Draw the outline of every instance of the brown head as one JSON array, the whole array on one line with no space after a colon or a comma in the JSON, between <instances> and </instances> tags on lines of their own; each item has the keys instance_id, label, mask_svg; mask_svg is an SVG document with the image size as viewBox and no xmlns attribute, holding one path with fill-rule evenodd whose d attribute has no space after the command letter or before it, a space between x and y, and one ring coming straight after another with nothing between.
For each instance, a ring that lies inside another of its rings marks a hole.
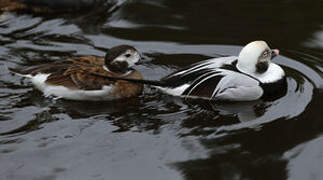
<instances>
[{"instance_id":1,"label":"brown head","mask_svg":"<svg viewBox=\"0 0 323 180\"><path fill-rule=\"evenodd\" d=\"M139 62L140 58L141 58L139 53L134 47L127 45L120 45L109 49L105 57L105 65L108 70L116 73L123 74L130 70L133 66Z\"/></svg>"}]
</instances>

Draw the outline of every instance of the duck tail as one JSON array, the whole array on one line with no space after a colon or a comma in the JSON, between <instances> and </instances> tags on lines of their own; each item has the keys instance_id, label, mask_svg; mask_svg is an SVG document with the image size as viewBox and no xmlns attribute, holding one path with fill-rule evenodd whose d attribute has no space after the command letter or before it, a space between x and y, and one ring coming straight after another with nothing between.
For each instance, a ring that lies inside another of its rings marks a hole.
<instances>
[{"instance_id":1,"label":"duck tail","mask_svg":"<svg viewBox=\"0 0 323 180\"><path fill-rule=\"evenodd\" d=\"M10 71L10 72L23 77L31 77L31 75L29 71L25 71L9 67L6 68Z\"/></svg>"},{"instance_id":2,"label":"duck tail","mask_svg":"<svg viewBox=\"0 0 323 180\"><path fill-rule=\"evenodd\" d=\"M22 74L20 71L20 70L14 68L8 67L7 68L8 70L13 73L18 74Z\"/></svg>"}]
</instances>

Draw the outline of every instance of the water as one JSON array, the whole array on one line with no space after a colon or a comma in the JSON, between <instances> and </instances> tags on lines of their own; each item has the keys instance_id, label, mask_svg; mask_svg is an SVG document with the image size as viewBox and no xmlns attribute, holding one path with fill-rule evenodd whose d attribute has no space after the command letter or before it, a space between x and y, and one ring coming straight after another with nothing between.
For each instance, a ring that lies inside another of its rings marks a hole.
<instances>
[{"instance_id":1,"label":"water","mask_svg":"<svg viewBox=\"0 0 323 180\"><path fill-rule=\"evenodd\" d=\"M86 12L51 14L42 14L6 13L0 16L0 173L0 179L95 179L111 179L115 180L134 179L197 179L201 180L214 179L232 180L241 179L323 179L321 168L323 164L323 121L321 113L323 102L323 84L322 80L323 62L323 17L321 13L323 3L297 0L283 1L264 0L230 1L138 0L120 1L114 6L107 6ZM23 68L67 58L71 56L94 55L104 56L106 49L119 44L127 44L135 46L150 62L137 68L148 79L158 79L169 73L195 62L220 55L237 55L243 45L257 39L266 40L272 48L280 49L282 55L273 60L286 70L288 84L287 95L271 102L258 101L245 103L217 104L208 102L186 100L165 95L147 86L141 96L123 101L85 103L47 98L33 88L28 80L10 74L5 66Z\"/></svg>"}]
</instances>

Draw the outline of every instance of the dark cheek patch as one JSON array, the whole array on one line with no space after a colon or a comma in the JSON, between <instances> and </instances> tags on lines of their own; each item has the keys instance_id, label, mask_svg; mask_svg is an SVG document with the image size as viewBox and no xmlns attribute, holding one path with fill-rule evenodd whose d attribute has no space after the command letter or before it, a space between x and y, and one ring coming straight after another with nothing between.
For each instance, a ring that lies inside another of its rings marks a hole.
<instances>
[{"instance_id":1,"label":"dark cheek patch","mask_svg":"<svg viewBox=\"0 0 323 180\"><path fill-rule=\"evenodd\" d=\"M258 62L256 65L256 72L259 73L263 73L267 71L269 65L268 62Z\"/></svg>"},{"instance_id":2,"label":"dark cheek patch","mask_svg":"<svg viewBox=\"0 0 323 180\"><path fill-rule=\"evenodd\" d=\"M116 61L118 62L113 62L108 66L109 70L110 70L117 73L125 73L128 69L128 63L123 61L124 62L120 62Z\"/></svg>"}]
</instances>

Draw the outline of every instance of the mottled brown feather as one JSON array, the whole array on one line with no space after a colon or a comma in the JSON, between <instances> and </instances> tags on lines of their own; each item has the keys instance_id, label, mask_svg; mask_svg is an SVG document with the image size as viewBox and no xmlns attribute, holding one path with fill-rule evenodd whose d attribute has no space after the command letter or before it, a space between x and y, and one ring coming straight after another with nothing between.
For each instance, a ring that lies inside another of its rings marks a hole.
<instances>
[{"instance_id":1,"label":"mottled brown feather","mask_svg":"<svg viewBox=\"0 0 323 180\"><path fill-rule=\"evenodd\" d=\"M104 64L104 59L103 57L89 56L83 56L85 57L81 57L69 58L65 60L51 63L44 64L34 67L26 69L21 70L13 69L11 70L13 71L24 75L28 74L35 75L39 73L47 74L52 73L59 71L61 72L63 70L64 72L68 68L72 67L76 65L92 66L96 67L98 66L102 67Z\"/></svg>"},{"instance_id":2,"label":"mottled brown feather","mask_svg":"<svg viewBox=\"0 0 323 180\"><path fill-rule=\"evenodd\" d=\"M113 82L106 78L94 75L95 74L112 76L116 76L115 75L114 73L105 71L102 66L91 66L91 64L86 65L78 64L67 64L68 67L63 69L63 68L59 66L58 67L57 72L59 72L60 73L54 73L50 75L46 81L46 83L53 85L63 85L67 87L67 88L76 89L87 90L95 90L102 89L103 86L112 84ZM65 71L61 72L58 71L58 69L62 69ZM60 81L56 79L61 79L59 78L63 79ZM68 82L65 81L70 81Z\"/></svg>"},{"instance_id":3,"label":"mottled brown feather","mask_svg":"<svg viewBox=\"0 0 323 180\"><path fill-rule=\"evenodd\" d=\"M70 89L76 90L79 89L78 87L71 78L71 76L67 76L63 75L60 73L53 73L55 74L51 74L47 79L46 82L49 84L60 86L64 86Z\"/></svg>"},{"instance_id":4,"label":"mottled brown feather","mask_svg":"<svg viewBox=\"0 0 323 180\"><path fill-rule=\"evenodd\" d=\"M115 86L117 88L114 88L113 92L116 96L121 97L130 97L135 96L142 92L143 88L143 85L141 84L133 83L126 81L119 80L121 81L116 81ZM143 78L141 74L137 71L133 71L132 73L126 76L124 76L125 78L134 79L141 79Z\"/></svg>"},{"instance_id":5,"label":"mottled brown feather","mask_svg":"<svg viewBox=\"0 0 323 180\"><path fill-rule=\"evenodd\" d=\"M70 61L74 63L75 64L87 65L96 66L103 66L104 64L104 59L103 57L91 56L85 56L81 57L71 58L67 59L67 61Z\"/></svg>"}]
</instances>

